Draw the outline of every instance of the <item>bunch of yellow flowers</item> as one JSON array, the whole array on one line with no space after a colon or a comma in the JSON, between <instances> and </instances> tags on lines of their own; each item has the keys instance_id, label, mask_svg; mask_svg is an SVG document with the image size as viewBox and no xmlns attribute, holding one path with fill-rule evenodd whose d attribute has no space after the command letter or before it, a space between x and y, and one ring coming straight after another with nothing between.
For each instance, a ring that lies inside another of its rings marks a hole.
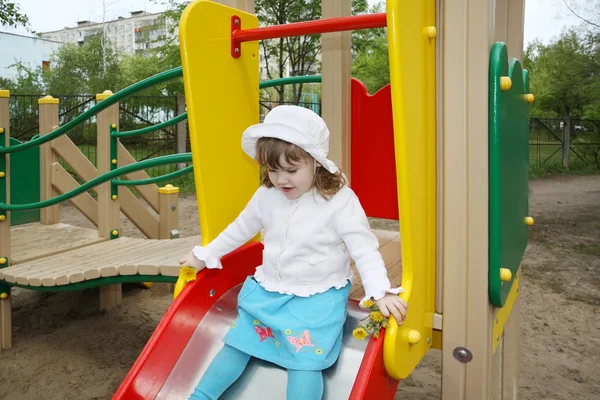
<instances>
[{"instance_id":1,"label":"bunch of yellow flowers","mask_svg":"<svg viewBox=\"0 0 600 400\"><path fill-rule=\"evenodd\" d=\"M356 339L363 340L367 338L371 333L374 338L379 338L381 328L388 328L388 318L384 317L375 303L372 299L367 299L362 304L363 308L369 311L369 316L363 319L357 328L353 330L353 335Z\"/></svg>"}]
</instances>

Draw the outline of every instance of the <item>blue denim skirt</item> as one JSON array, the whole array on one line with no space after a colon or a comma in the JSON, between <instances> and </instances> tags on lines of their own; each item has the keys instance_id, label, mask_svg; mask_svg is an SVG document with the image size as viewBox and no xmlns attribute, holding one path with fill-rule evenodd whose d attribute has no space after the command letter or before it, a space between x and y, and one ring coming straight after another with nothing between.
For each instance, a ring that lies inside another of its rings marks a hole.
<instances>
[{"instance_id":1,"label":"blue denim skirt","mask_svg":"<svg viewBox=\"0 0 600 400\"><path fill-rule=\"evenodd\" d=\"M306 297L302 297L267 291L251 276L246 279L238 296L238 315L229 331L224 338L225 343L250 355L276 364L286 369L301 370L322 370L331 366L339 356L344 325L347 315L347 303L351 285L350 281L341 289L332 288L325 292Z\"/></svg>"}]
</instances>

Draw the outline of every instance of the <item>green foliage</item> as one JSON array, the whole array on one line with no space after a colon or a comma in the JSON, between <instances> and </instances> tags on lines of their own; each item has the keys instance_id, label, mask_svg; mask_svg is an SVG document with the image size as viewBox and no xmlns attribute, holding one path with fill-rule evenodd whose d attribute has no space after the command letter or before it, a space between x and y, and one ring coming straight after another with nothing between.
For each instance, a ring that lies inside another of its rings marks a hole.
<instances>
[{"instance_id":1,"label":"green foliage","mask_svg":"<svg viewBox=\"0 0 600 400\"><path fill-rule=\"evenodd\" d=\"M352 52L353 56L352 71L352 76L358 79L364 83L370 93L373 93L390 83L389 72L389 63L387 41L387 31L384 27L383 29L375 29L354 31L352 35ZM385 11L385 2L381 1L368 9L369 13L379 13Z\"/></svg>"},{"instance_id":2,"label":"green foliage","mask_svg":"<svg viewBox=\"0 0 600 400\"><path fill-rule=\"evenodd\" d=\"M375 37L368 49L358 54L352 66L352 75L364 83L370 93L373 93L390 83L390 79L387 39L385 36Z\"/></svg>"},{"instance_id":3,"label":"green foliage","mask_svg":"<svg viewBox=\"0 0 600 400\"><path fill-rule=\"evenodd\" d=\"M14 27L23 26L27 28L29 27L29 21L26 15L21 13L18 3L12 1L6 0L0 0L0 26L5 27Z\"/></svg>"},{"instance_id":4,"label":"green foliage","mask_svg":"<svg viewBox=\"0 0 600 400\"><path fill-rule=\"evenodd\" d=\"M51 67L44 71L43 75L47 93L54 94L78 94L85 93L94 94L109 90L115 91L119 89L120 66L117 52L109 45L103 49L100 35L86 37L85 43L81 46L73 44L66 44L60 47L56 53L51 57L50 63Z\"/></svg>"},{"instance_id":5,"label":"green foliage","mask_svg":"<svg viewBox=\"0 0 600 400\"><path fill-rule=\"evenodd\" d=\"M530 71L531 81L530 88L536 97L531 114L560 117L567 116L582 116L588 108L600 99L599 82L600 65L597 60L598 48L584 39L578 37L574 31L568 31L551 44L545 45L538 41L531 43L527 48L524 59L524 66Z\"/></svg>"}]
</instances>

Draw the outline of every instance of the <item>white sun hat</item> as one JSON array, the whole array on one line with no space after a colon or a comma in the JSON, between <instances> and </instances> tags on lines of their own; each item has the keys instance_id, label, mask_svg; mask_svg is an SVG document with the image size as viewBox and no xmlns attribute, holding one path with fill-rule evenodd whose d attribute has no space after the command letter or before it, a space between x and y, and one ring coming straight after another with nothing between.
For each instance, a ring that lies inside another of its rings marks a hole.
<instances>
[{"instance_id":1,"label":"white sun hat","mask_svg":"<svg viewBox=\"0 0 600 400\"><path fill-rule=\"evenodd\" d=\"M314 112L304 107L287 105L274 107L266 116L263 123L250 126L244 132L242 136L242 148L244 152L254 159L256 155L256 144L259 139L265 137L276 138L296 145L308 153L328 171L333 174L338 171L337 165L327 158L329 147L329 131L324 120Z\"/></svg>"}]
</instances>

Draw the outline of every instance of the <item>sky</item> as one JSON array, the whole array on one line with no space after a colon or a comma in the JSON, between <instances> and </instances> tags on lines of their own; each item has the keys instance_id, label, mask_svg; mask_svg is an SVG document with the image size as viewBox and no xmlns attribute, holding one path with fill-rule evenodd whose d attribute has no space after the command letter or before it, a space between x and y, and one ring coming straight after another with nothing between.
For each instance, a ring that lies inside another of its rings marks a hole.
<instances>
[{"instance_id":1,"label":"sky","mask_svg":"<svg viewBox=\"0 0 600 400\"><path fill-rule=\"evenodd\" d=\"M16 0L20 5L21 11L27 15L33 30L39 32L53 31L76 26L76 22L82 20L102 21L103 9L103 4L106 5L107 20L115 19L119 16L128 17L130 12L142 10L150 12L159 12L164 10L165 6L160 4L165 0ZM546 43L559 34L565 28L578 24L579 20L575 17L570 15L562 0L526 0L525 28L524 37L525 44L537 38ZM28 34L23 28L13 29L3 29L1 30L15 33ZM375 3L379 0L369 0L369 3Z\"/></svg>"}]
</instances>

